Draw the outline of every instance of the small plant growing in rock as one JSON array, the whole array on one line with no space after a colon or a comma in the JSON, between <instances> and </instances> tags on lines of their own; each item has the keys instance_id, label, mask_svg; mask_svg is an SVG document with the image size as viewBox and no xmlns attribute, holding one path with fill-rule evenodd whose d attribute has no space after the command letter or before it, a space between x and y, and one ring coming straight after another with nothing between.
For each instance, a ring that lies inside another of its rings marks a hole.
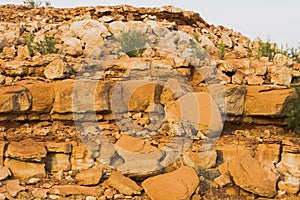
<instances>
[{"instance_id":1,"label":"small plant growing in rock","mask_svg":"<svg viewBox=\"0 0 300 200\"><path fill-rule=\"evenodd\" d=\"M147 42L146 38L145 38L141 32L137 31L133 31L129 30L131 31L122 32L120 36L117 38L116 39L120 44L120 49L119 47L118 52L122 52L127 54L130 57L138 57L142 55L142 54L145 50L146 49L145 46Z\"/></svg>"},{"instance_id":2,"label":"small plant growing in rock","mask_svg":"<svg viewBox=\"0 0 300 200\"><path fill-rule=\"evenodd\" d=\"M201 39L197 36L195 36L195 42L192 42L191 47L191 48L195 50L196 57L200 59L201 60L205 60L208 56L207 49L206 51L206 46L202 47L199 44L201 43Z\"/></svg>"},{"instance_id":3,"label":"small plant growing in rock","mask_svg":"<svg viewBox=\"0 0 300 200\"><path fill-rule=\"evenodd\" d=\"M300 63L300 55L299 57L300 46L299 48L295 47L291 47L293 48L287 48L288 54L289 57L294 58L292 59L298 63Z\"/></svg>"},{"instance_id":4,"label":"small plant growing in rock","mask_svg":"<svg viewBox=\"0 0 300 200\"><path fill-rule=\"evenodd\" d=\"M269 39L268 38L267 42L264 42L260 41L258 45L258 49L257 47L256 52L258 59L260 59L260 57L268 57L268 60L271 61L272 61L274 57L277 53L281 53L278 49L276 43L271 43Z\"/></svg>"},{"instance_id":5,"label":"small plant growing in rock","mask_svg":"<svg viewBox=\"0 0 300 200\"><path fill-rule=\"evenodd\" d=\"M300 86L298 85L296 86L294 86L294 87L297 97L293 103L291 105L288 110L287 117L285 121L288 125L288 128L295 131L295 132L299 137L300 135Z\"/></svg>"},{"instance_id":6,"label":"small plant growing in rock","mask_svg":"<svg viewBox=\"0 0 300 200\"><path fill-rule=\"evenodd\" d=\"M217 53L218 52L219 59L224 60L225 58L226 51L225 50L225 45L223 43L219 43L217 46L217 51L218 49Z\"/></svg>"},{"instance_id":7,"label":"small plant growing in rock","mask_svg":"<svg viewBox=\"0 0 300 200\"><path fill-rule=\"evenodd\" d=\"M26 5L30 6L32 8L36 8L41 6L42 2L41 1L29 0L25 0L22 2Z\"/></svg>"},{"instance_id":8,"label":"small plant growing in rock","mask_svg":"<svg viewBox=\"0 0 300 200\"><path fill-rule=\"evenodd\" d=\"M46 35L44 35L44 39L39 41L34 42L34 38L32 33L29 33L26 37L25 35L25 39L30 56L31 55L33 55L35 51L36 51L43 55L54 53L58 52L57 51L55 48L55 46L56 42L55 42L54 38L50 37Z\"/></svg>"}]
</instances>

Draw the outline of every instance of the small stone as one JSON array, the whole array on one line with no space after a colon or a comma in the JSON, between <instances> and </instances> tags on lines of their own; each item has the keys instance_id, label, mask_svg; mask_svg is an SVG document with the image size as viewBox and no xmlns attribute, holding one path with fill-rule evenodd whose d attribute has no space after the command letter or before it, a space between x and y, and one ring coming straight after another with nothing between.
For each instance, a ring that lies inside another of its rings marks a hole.
<instances>
[{"instance_id":1,"label":"small stone","mask_svg":"<svg viewBox=\"0 0 300 200\"><path fill-rule=\"evenodd\" d=\"M262 85L264 82L264 80L262 76L258 76L253 74L249 75L248 74L245 78L245 79L249 86L250 85Z\"/></svg>"},{"instance_id":2,"label":"small stone","mask_svg":"<svg viewBox=\"0 0 300 200\"><path fill-rule=\"evenodd\" d=\"M27 188L20 186L20 184L19 180L9 180L11 181L7 181L6 186L6 188L10 196L11 195L12 197L16 197L17 196L19 192L27 190L25 189Z\"/></svg>"},{"instance_id":3,"label":"small stone","mask_svg":"<svg viewBox=\"0 0 300 200\"><path fill-rule=\"evenodd\" d=\"M35 184L39 183L41 179L39 178L32 178L30 179L25 183L30 185L31 184Z\"/></svg>"},{"instance_id":4,"label":"small stone","mask_svg":"<svg viewBox=\"0 0 300 200\"><path fill-rule=\"evenodd\" d=\"M278 53L274 56L273 61L273 63L278 66L286 66L288 63L288 57L282 54Z\"/></svg>"},{"instance_id":5,"label":"small stone","mask_svg":"<svg viewBox=\"0 0 300 200\"><path fill-rule=\"evenodd\" d=\"M56 172L61 170L63 171L67 171L71 169L70 156L69 154L59 153L48 153L47 158L45 163L46 165L46 169L51 170L49 171Z\"/></svg>"},{"instance_id":6,"label":"small stone","mask_svg":"<svg viewBox=\"0 0 300 200\"><path fill-rule=\"evenodd\" d=\"M109 199L112 199L113 197L116 193L116 191L115 190L111 188L107 188L104 192L105 197Z\"/></svg>"},{"instance_id":7,"label":"small stone","mask_svg":"<svg viewBox=\"0 0 300 200\"><path fill-rule=\"evenodd\" d=\"M6 167L0 167L0 181L4 180L11 176L11 174L10 170Z\"/></svg>"},{"instance_id":8,"label":"small stone","mask_svg":"<svg viewBox=\"0 0 300 200\"><path fill-rule=\"evenodd\" d=\"M72 145L69 143L63 143L51 142L47 142L46 144L47 152L60 153L64 153L66 154L71 153L72 149Z\"/></svg>"},{"instance_id":9,"label":"small stone","mask_svg":"<svg viewBox=\"0 0 300 200\"><path fill-rule=\"evenodd\" d=\"M57 59L49 64L45 69L44 74L47 79L60 79L64 78L69 71L69 70L66 63L61 59Z\"/></svg>"},{"instance_id":10,"label":"small stone","mask_svg":"<svg viewBox=\"0 0 300 200\"><path fill-rule=\"evenodd\" d=\"M48 189L43 189L35 188L32 192L32 194L35 198L46 199L47 197Z\"/></svg>"},{"instance_id":11,"label":"small stone","mask_svg":"<svg viewBox=\"0 0 300 200\"><path fill-rule=\"evenodd\" d=\"M231 184L232 182L230 179L229 175L222 175L220 176L215 179L214 178L214 182L218 184L221 188L226 186L227 185Z\"/></svg>"},{"instance_id":12,"label":"small stone","mask_svg":"<svg viewBox=\"0 0 300 200\"><path fill-rule=\"evenodd\" d=\"M222 44L226 45L228 48L232 48L233 44L233 43L231 39L227 34L223 34L221 38L222 42Z\"/></svg>"},{"instance_id":13,"label":"small stone","mask_svg":"<svg viewBox=\"0 0 300 200\"><path fill-rule=\"evenodd\" d=\"M88 170L84 170L78 173L75 178L79 183L81 185L95 185L99 184L100 181L102 177L102 169L86 169Z\"/></svg>"},{"instance_id":14,"label":"small stone","mask_svg":"<svg viewBox=\"0 0 300 200\"><path fill-rule=\"evenodd\" d=\"M5 63L5 68L4 66L5 71L8 76L14 76L12 77L19 76L23 76L27 74L27 72L28 68L25 66L25 62L21 61L10 61Z\"/></svg>"},{"instance_id":15,"label":"small stone","mask_svg":"<svg viewBox=\"0 0 300 200\"><path fill-rule=\"evenodd\" d=\"M124 176L119 172L112 172L112 173L107 181L109 185L110 185L116 189L121 193L127 195L141 194L141 190L143 189L139 186L132 180L131 179Z\"/></svg>"},{"instance_id":16,"label":"small stone","mask_svg":"<svg viewBox=\"0 0 300 200\"><path fill-rule=\"evenodd\" d=\"M297 194L299 190L300 184L299 180L296 178L292 177L288 177L286 181L279 181L278 184L278 188L281 190L286 192L291 195Z\"/></svg>"}]
</instances>

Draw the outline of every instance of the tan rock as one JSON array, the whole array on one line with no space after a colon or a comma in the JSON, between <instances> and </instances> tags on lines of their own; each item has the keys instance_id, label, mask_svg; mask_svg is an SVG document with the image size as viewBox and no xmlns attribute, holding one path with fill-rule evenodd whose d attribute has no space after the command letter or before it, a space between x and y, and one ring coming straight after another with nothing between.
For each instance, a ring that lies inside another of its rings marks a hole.
<instances>
[{"instance_id":1,"label":"tan rock","mask_svg":"<svg viewBox=\"0 0 300 200\"><path fill-rule=\"evenodd\" d=\"M283 181L279 181L278 184L278 188L279 190L284 191L291 195L297 194L299 190L300 186L300 180L296 178L290 177L287 178L287 179Z\"/></svg>"},{"instance_id":2,"label":"tan rock","mask_svg":"<svg viewBox=\"0 0 300 200\"><path fill-rule=\"evenodd\" d=\"M243 73L240 71L236 71L236 72L232 77L232 84L236 84L241 85L243 83L244 77L245 76L244 73Z\"/></svg>"},{"instance_id":3,"label":"tan rock","mask_svg":"<svg viewBox=\"0 0 300 200\"><path fill-rule=\"evenodd\" d=\"M47 79L61 79L65 77L69 71L67 64L62 59L59 59L55 60L48 65L47 66L44 71L44 74Z\"/></svg>"},{"instance_id":4,"label":"tan rock","mask_svg":"<svg viewBox=\"0 0 300 200\"><path fill-rule=\"evenodd\" d=\"M242 115L244 111L244 105L245 101L246 89L244 86L226 86L226 114L233 115L235 116Z\"/></svg>"},{"instance_id":5,"label":"tan rock","mask_svg":"<svg viewBox=\"0 0 300 200\"><path fill-rule=\"evenodd\" d=\"M141 192L142 188L136 184L133 180L122 175L120 172L114 171L112 173L107 181L109 185L116 189L122 194L128 195L141 194Z\"/></svg>"},{"instance_id":6,"label":"tan rock","mask_svg":"<svg viewBox=\"0 0 300 200\"><path fill-rule=\"evenodd\" d=\"M166 117L167 121L172 122L179 122L182 120L186 120L191 124L198 130L202 132L210 137L218 136L223 127L221 116L217 105L212 98L208 93L189 93L177 99L177 101L169 103L165 108L166 112Z\"/></svg>"},{"instance_id":7,"label":"tan rock","mask_svg":"<svg viewBox=\"0 0 300 200\"><path fill-rule=\"evenodd\" d=\"M116 21L109 23L108 31L109 30L113 35L117 35L120 34L120 33L125 31L125 32L129 30L129 27L126 25L127 24L121 21Z\"/></svg>"},{"instance_id":8,"label":"tan rock","mask_svg":"<svg viewBox=\"0 0 300 200\"><path fill-rule=\"evenodd\" d=\"M75 112L84 113L90 111L105 111L109 110L109 97L110 89L111 85L109 83L87 80L79 80L75 81L71 80L63 81L54 83L55 99L52 112L57 113L70 113Z\"/></svg>"},{"instance_id":9,"label":"tan rock","mask_svg":"<svg viewBox=\"0 0 300 200\"><path fill-rule=\"evenodd\" d=\"M46 144L47 152L58 153L63 153L67 154L71 153L72 149L72 145L69 143L63 143L51 142L47 142Z\"/></svg>"},{"instance_id":10,"label":"tan rock","mask_svg":"<svg viewBox=\"0 0 300 200\"><path fill-rule=\"evenodd\" d=\"M281 155L281 159L279 163L276 166L277 169L280 173L285 174L290 174L294 177L300 178L300 154L291 153L285 152L284 151Z\"/></svg>"},{"instance_id":11,"label":"tan rock","mask_svg":"<svg viewBox=\"0 0 300 200\"><path fill-rule=\"evenodd\" d=\"M249 53L248 54L248 50L243 46L244 45L238 44L234 46L234 49L236 58L243 58L247 57Z\"/></svg>"},{"instance_id":12,"label":"tan rock","mask_svg":"<svg viewBox=\"0 0 300 200\"><path fill-rule=\"evenodd\" d=\"M76 179L79 183L81 185L95 185L99 184L100 181L102 177L102 169L95 169L89 168L91 169L84 170L80 172L76 175Z\"/></svg>"},{"instance_id":13,"label":"tan rock","mask_svg":"<svg viewBox=\"0 0 300 200\"><path fill-rule=\"evenodd\" d=\"M9 180L8 182L7 180L6 187L6 188L10 196L15 197L17 196L19 192L27 190L26 189L26 188L22 186L20 186L20 184L19 180Z\"/></svg>"},{"instance_id":14,"label":"tan rock","mask_svg":"<svg viewBox=\"0 0 300 200\"><path fill-rule=\"evenodd\" d=\"M12 77L18 76L22 76L26 75L28 71L27 72L28 68L25 66L25 62L23 61L9 61L11 62L6 62L4 67L5 71L5 73L9 76L14 76Z\"/></svg>"},{"instance_id":15,"label":"tan rock","mask_svg":"<svg viewBox=\"0 0 300 200\"><path fill-rule=\"evenodd\" d=\"M130 21L126 22L126 24L129 29L129 30L134 31L138 31L142 33L143 34L145 34L147 32L148 26L147 24L141 21Z\"/></svg>"},{"instance_id":16,"label":"tan rock","mask_svg":"<svg viewBox=\"0 0 300 200\"><path fill-rule=\"evenodd\" d=\"M216 151L212 151L214 150L211 151L195 152L188 151L183 154L183 158L186 165L194 168L209 169L215 167L217 159L217 155Z\"/></svg>"},{"instance_id":17,"label":"tan rock","mask_svg":"<svg viewBox=\"0 0 300 200\"><path fill-rule=\"evenodd\" d=\"M21 82L21 85L27 88L32 97L31 110L33 112L45 113L49 113L52 108L54 100L54 95L53 84L49 83L42 82L36 81L23 81L25 82Z\"/></svg>"},{"instance_id":18,"label":"tan rock","mask_svg":"<svg viewBox=\"0 0 300 200\"><path fill-rule=\"evenodd\" d=\"M270 169L262 168L257 160L249 156L242 156L232 159L229 163L230 174L233 178L234 183L245 190L261 196L272 198L277 194L276 185L279 176L274 173Z\"/></svg>"},{"instance_id":19,"label":"tan rock","mask_svg":"<svg viewBox=\"0 0 300 200\"><path fill-rule=\"evenodd\" d=\"M13 159L6 158L4 163L6 167L8 167L12 173L12 175L16 178L25 179L29 179L33 177L40 177L42 178L46 176L45 167L45 165L43 164L37 163L25 162Z\"/></svg>"},{"instance_id":20,"label":"tan rock","mask_svg":"<svg viewBox=\"0 0 300 200\"><path fill-rule=\"evenodd\" d=\"M13 86L9 87L1 87L0 94L0 113L12 112L16 112L25 111L29 110L31 105L31 96L26 88L19 86Z\"/></svg>"},{"instance_id":21,"label":"tan rock","mask_svg":"<svg viewBox=\"0 0 300 200\"><path fill-rule=\"evenodd\" d=\"M255 151L255 159L257 159L262 165L273 166L273 167L279 162L280 154L280 148L281 148L279 144L258 144Z\"/></svg>"},{"instance_id":22,"label":"tan rock","mask_svg":"<svg viewBox=\"0 0 300 200\"><path fill-rule=\"evenodd\" d=\"M118 141L116 142L115 147L120 156L126 161L135 160L139 160L143 158L143 155L146 156L144 160L150 160L148 159L158 160L161 158L162 154L157 148L149 144L142 139L133 137L125 134L120 137Z\"/></svg>"},{"instance_id":23,"label":"tan rock","mask_svg":"<svg viewBox=\"0 0 300 200\"><path fill-rule=\"evenodd\" d=\"M83 51L82 46L83 46L80 39L73 37L69 37L65 38L62 38L64 42L64 46L63 50L65 54L72 56L78 56L83 54Z\"/></svg>"},{"instance_id":24,"label":"tan rock","mask_svg":"<svg viewBox=\"0 0 300 200\"><path fill-rule=\"evenodd\" d=\"M46 165L46 169L52 172L65 171L67 171L71 169L70 156L69 154L59 153L48 153L47 158L45 163Z\"/></svg>"},{"instance_id":25,"label":"tan rock","mask_svg":"<svg viewBox=\"0 0 300 200\"><path fill-rule=\"evenodd\" d=\"M88 150L83 144L79 144L73 143L72 146L71 162L72 171L73 170L80 170L87 169L93 166L94 164L94 160L91 154Z\"/></svg>"},{"instance_id":26,"label":"tan rock","mask_svg":"<svg viewBox=\"0 0 300 200\"><path fill-rule=\"evenodd\" d=\"M6 167L0 167L0 179L1 181L6 179L11 176L11 174L10 170Z\"/></svg>"},{"instance_id":27,"label":"tan rock","mask_svg":"<svg viewBox=\"0 0 300 200\"><path fill-rule=\"evenodd\" d=\"M220 159L224 162L230 161L232 159L238 156L246 155L250 156L254 153L253 152L251 148L253 145L253 144L242 141L236 142L238 141L230 141L228 144L226 140L225 141L221 138L220 138L215 146L215 150L219 151L220 153Z\"/></svg>"},{"instance_id":28,"label":"tan rock","mask_svg":"<svg viewBox=\"0 0 300 200\"><path fill-rule=\"evenodd\" d=\"M262 85L264 82L264 80L262 76L258 76L253 74L249 75L248 74L245 78L245 82L246 81L248 85Z\"/></svg>"},{"instance_id":29,"label":"tan rock","mask_svg":"<svg viewBox=\"0 0 300 200\"><path fill-rule=\"evenodd\" d=\"M28 139L18 142L11 142L8 146L6 153L6 157L8 157L20 160L29 161L41 162L43 158L45 158L47 153L46 150L45 146L41 143L36 142L30 139Z\"/></svg>"},{"instance_id":30,"label":"tan rock","mask_svg":"<svg viewBox=\"0 0 300 200\"><path fill-rule=\"evenodd\" d=\"M46 199L48 195L47 194L49 189L45 189L35 188L32 192L32 194L35 198Z\"/></svg>"},{"instance_id":31,"label":"tan rock","mask_svg":"<svg viewBox=\"0 0 300 200\"><path fill-rule=\"evenodd\" d=\"M98 196L102 191L102 189L100 188L95 187L91 187L72 185L60 185L58 186L53 186L53 187L49 189L48 193L50 194L59 195L83 195Z\"/></svg>"},{"instance_id":32,"label":"tan rock","mask_svg":"<svg viewBox=\"0 0 300 200\"><path fill-rule=\"evenodd\" d=\"M282 54L278 53L274 56L273 61L273 63L278 66L281 66L282 67L287 65L288 63L288 57Z\"/></svg>"},{"instance_id":33,"label":"tan rock","mask_svg":"<svg viewBox=\"0 0 300 200\"><path fill-rule=\"evenodd\" d=\"M271 83L272 83L276 85L282 85L289 86L292 80L292 75L293 71L292 68L285 67L279 66L272 66L268 68L269 75L270 73Z\"/></svg>"},{"instance_id":34,"label":"tan rock","mask_svg":"<svg viewBox=\"0 0 300 200\"><path fill-rule=\"evenodd\" d=\"M196 173L192 168L186 167L182 167L177 170L172 172L160 175L146 179L142 184L143 187L146 193L150 198L154 200L173 199L189 199L196 189L198 187L199 181L198 177Z\"/></svg>"},{"instance_id":35,"label":"tan rock","mask_svg":"<svg viewBox=\"0 0 300 200\"><path fill-rule=\"evenodd\" d=\"M233 44L232 40L231 39L228 35L229 34L223 34L221 37L221 41L223 42L220 42L229 48L232 48Z\"/></svg>"},{"instance_id":36,"label":"tan rock","mask_svg":"<svg viewBox=\"0 0 300 200\"><path fill-rule=\"evenodd\" d=\"M216 183L222 188L230 184L232 184L232 182L229 175L222 175L214 179L215 184Z\"/></svg>"},{"instance_id":37,"label":"tan rock","mask_svg":"<svg viewBox=\"0 0 300 200\"><path fill-rule=\"evenodd\" d=\"M0 167L3 166L4 166L4 155L7 147L7 143L2 141L0 143Z\"/></svg>"},{"instance_id":38,"label":"tan rock","mask_svg":"<svg viewBox=\"0 0 300 200\"><path fill-rule=\"evenodd\" d=\"M289 102L289 99L293 93L293 89L272 89L266 86L246 86L247 92L245 100L245 105L244 112L246 115L250 115L273 116L283 116L285 115L287 110L286 109Z\"/></svg>"}]
</instances>

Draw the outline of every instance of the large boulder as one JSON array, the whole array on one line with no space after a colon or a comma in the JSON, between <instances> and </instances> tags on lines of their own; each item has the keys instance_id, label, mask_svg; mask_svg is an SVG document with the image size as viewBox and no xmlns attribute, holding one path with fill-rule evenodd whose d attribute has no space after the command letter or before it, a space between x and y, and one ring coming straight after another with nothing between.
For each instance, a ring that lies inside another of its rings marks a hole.
<instances>
[{"instance_id":1,"label":"large boulder","mask_svg":"<svg viewBox=\"0 0 300 200\"><path fill-rule=\"evenodd\" d=\"M280 117L285 116L287 111L288 105L293 94L293 90L291 89L272 89L271 87L265 86L247 86L247 92L245 100L245 106L244 111L245 115L252 116L273 116Z\"/></svg>"},{"instance_id":2,"label":"large boulder","mask_svg":"<svg viewBox=\"0 0 300 200\"><path fill-rule=\"evenodd\" d=\"M191 168L187 167L182 167L172 172L160 175L146 179L142 184L142 186L149 197L154 200L173 199L189 199L194 192L197 187L198 187L199 181L197 173Z\"/></svg>"},{"instance_id":3,"label":"large boulder","mask_svg":"<svg viewBox=\"0 0 300 200\"><path fill-rule=\"evenodd\" d=\"M170 102L165 108L166 112L166 117L167 121L172 122L187 122L193 126L197 130L211 137L215 137L219 135L223 127L223 124L221 115L217 105L214 101L212 97L207 93L202 92L200 93L189 93L184 95L174 102Z\"/></svg>"},{"instance_id":4,"label":"large boulder","mask_svg":"<svg viewBox=\"0 0 300 200\"><path fill-rule=\"evenodd\" d=\"M277 194L276 185L279 176L269 169L264 168L260 165L258 161L250 156L240 156L233 159L229 162L229 170L235 184L247 191L251 192L258 195L270 198L274 197Z\"/></svg>"}]
</instances>

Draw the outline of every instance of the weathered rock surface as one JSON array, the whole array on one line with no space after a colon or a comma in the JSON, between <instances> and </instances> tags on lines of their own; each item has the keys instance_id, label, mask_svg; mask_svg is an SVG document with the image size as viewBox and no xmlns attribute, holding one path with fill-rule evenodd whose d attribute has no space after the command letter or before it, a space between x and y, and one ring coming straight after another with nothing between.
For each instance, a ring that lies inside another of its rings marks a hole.
<instances>
[{"instance_id":1,"label":"weathered rock surface","mask_svg":"<svg viewBox=\"0 0 300 200\"><path fill-rule=\"evenodd\" d=\"M94 169L90 168L92 169L83 170L77 174L75 178L79 183L81 185L95 185L99 184L99 183L101 179L103 174L102 171L104 170L100 169Z\"/></svg>"},{"instance_id":2,"label":"weathered rock surface","mask_svg":"<svg viewBox=\"0 0 300 200\"><path fill-rule=\"evenodd\" d=\"M128 195L141 194L141 192L142 188L139 186L132 180L131 179L124 176L119 172L113 172L110 176L108 180L107 179L108 184L116 189L122 194Z\"/></svg>"},{"instance_id":3,"label":"weathered rock surface","mask_svg":"<svg viewBox=\"0 0 300 200\"><path fill-rule=\"evenodd\" d=\"M13 177L21 179L28 179L34 177L40 177L42 178L46 176L45 167L45 165L44 164L28 162L12 159L6 158L4 164L7 168L9 168L12 173Z\"/></svg>"},{"instance_id":4,"label":"weathered rock surface","mask_svg":"<svg viewBox=\"0 0 300 200\"><path fill-rule=\"evenodd\" d=\"M262 168L257 160L249 156L242 156L232 159L229 163L229 167L230 173L233 178L234 183L242 188L247 191L257 194L261 196L272 198L276 195L276 184L278 179L278 175L273 172L269 169Z\"/></svg>"},{"instance_id":5,"label":"weathered rock surface","mask_svg":"<svg viewBox=\"0 0 300 200\"><path fill-rule=\"evenodd\" d=\"M196 173L192 168L186 167L182 167L172 172L157 176L146 179L142 184L145 191L149 196L152 200L173 199L189 199L194 192L200 182Z\"/></svg>"},{"instance_id":6,"label":"weathered rock surface","mask_svg":"<svg viewBox=\"0 0 300 200\"><path fill-rule=\"evenodd\" d=\"M8 192L12 197L16 197L17 196L19 192L23 191L27 188L20 186L20 184L19 180L12 180L8 181L8 182L6 186L6 188Z\"/></svg>"},{"instance_id":7,"label":"weathered rock surface","mask_svg":"<svg viewBox=\"0 0 300 200\"><path fill-rule=\"evenodd\" d=\"M12 158L24 161L28 161L41 162L44 157L45 159L47 152L45 146L41 143L36 142L30 139L26 140L24 140L20 142L11 142L8 146L6 153L6 156Z\"/></svg>"},{"instance_id":8,"label":"weathered rock surface","mask_svg":"<svg viewBox=\"0 0 300 200\"><path fill-rule=\"evenodd\" d=\"M245 100L245 105L244 112L246 115L250 115L273 116L284 116L287 111L286 109L289 102L289 99L293 93L294 92L290 89L272 89L268 87L264 86L247 86L247 92Z\"/></svg>"},{"instance_id":9,"label":"weathered rock surface","mask_svg":"<svg viewBox=\"0 0 300 200\"><path fill-rule=\"evenodd\" d=\"M176 101L171 103L166 106L166 117L167 121L172 122L177 122L186 121L192 125L197 130L202 132L210 137L214 137L219 135L221 130L222 130L223 126L221 115L217 105L209 94L205 93L190 93L183 96Z\"/></svg>"}]
</instances>

